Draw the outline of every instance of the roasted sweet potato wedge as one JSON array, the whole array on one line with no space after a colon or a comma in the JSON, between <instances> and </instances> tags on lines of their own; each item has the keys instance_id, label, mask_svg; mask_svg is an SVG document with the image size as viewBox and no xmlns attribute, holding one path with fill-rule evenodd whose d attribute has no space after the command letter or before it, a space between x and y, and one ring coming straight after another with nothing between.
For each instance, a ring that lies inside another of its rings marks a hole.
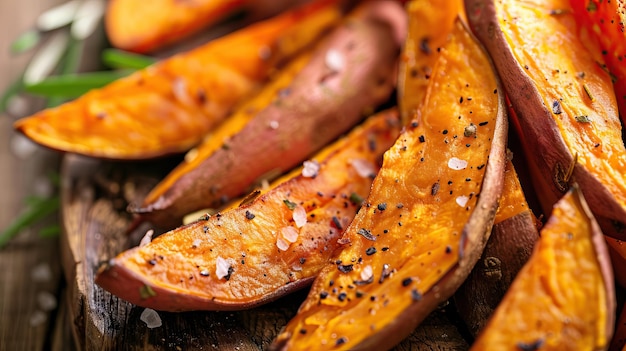
<instances>
[{"instance_id":1,"label":"roasted sweet potato wedge","mask_svg":"<svg viewBox=\"0 0 626 351\"><path fill-rule=\"evenodd\" d=\"M148 244L122 253L110 261L97 276L96 283L118 296L135 304L159 310L179 311L186 310L223 310L242 309L270 301L310 283L332 254L342 231L350 222L361 205L360 199L367 196L374 176L378 171L383 152L391 146L399 134L400 128L397 110L390 110L372 117L359 127L321 152L318 156L262 194L237 206L161 235Z\"/></svg>"},{"instance_id":2,"label":"roasted sweet potato wedge","mask_svg":"<svg viewBox=\"0 0 626 351\"><path fill-rule=\"evenodd\" d=\"M439 62L435 65L419 119L413 120L391 148L385 154L383 166L375 180L369 197L341 239L344 244L341 250L319 274L299 311L273 343L273 350L305 349L310 350L355 350L360 349L383 350L400 342L440 303L450 297L467 276L480 255L489 235L503 183L506 129L505 108L496 77L488 57L461 21L457 19L447 42L441 49Z\"/></svg>"},{"instance_id":3,"label":"roasted sweet potato wedge","mask_svg":"<svg viewBox=\"0 0 626 351\"><path fill-rule=\"evenodd\" d=\"M626 347L626 309L624 304L622 304L621 311L619 317L617 321L615 330L610 346L608 350L611 351L623 351Z\"/></svg>"},{"instance_id":4,"label":"roasted sweet potato wedge","mask_svg":"<svg viewBox=\"0 0 626 351\"><path fill-rule=\"evenodd\" d=\"M161 227L177 226L186 214L200 209L222 205L223 199L239 196L251 185L269 172L285 172L300 163L311 154L358 123L366 113L389 99L395 84L395 71L401 43L395 39L395 33L407 21L401 5L391 1L381 2L366 2L360 6L316 48L310 60L278 94L273 94L281 85L285 79L273 85L254 102L257 111L244 106L238 114L250 121L244 126L238 122L227 124L218 133L223 138L212 138L199 147L196 156L178 167L149 194L142 205L133 211L141 215L141 220L147 220ZM229 137L227 141L222 140L225 135Z\"/></svg>"},{"instance_id":5,"label":"roasted sweet potato wedge","mask_svg":"<svg viewBox=\"0 0 626 351\"><path fill-rule=\"evenodd\" d=\"M237 104L252 95L277 67L314 42L339 21L342 15L336 4L339 0L320 0L263 22L258 23L208 43L198 48L162 61L99 89L94 90L73 101L52 109L48 109L16 122L15 128L40 144L59 150L112 159L142 159L185 151L198 144L206 133L230 114Z\"/></svg>"},{"instance_id":6,"label":"roasted sweet potato wedge","mask_svg":"<svg viewBox=\"0 0 626 351\"><path fill-rule=\"evenodd\" d=\"M597 64L580 39L569 2L564 0L519 1L466 0L466 10L472 28L493 58L515 113L515 125L521 138L539 197L546 213L568 188L572 181L577 182L605 234L624 239L626 234L626 155L616 103L610 76Z\"/></svg>"},{"instance_id":7,"label":"roasted sweet potato wedge","mask_svg":"<svg viewBox=\"0 0 626 351\"><path fill-rule=\"evenodd\" d=\"M623 122L626 123L626 7L626 3L622 0L570 0L574 15L583 32L583 38L593 41L590 45L600 57L596 60L605 64L604 68L611 74L620 114Z\"/></svg>"},{"instance_id":8,"label":"roasted sweet potato wedge","mask_svg":"<svg viewBox=\"0 0 626 351\"><path fill-rule=\"evenodd\" d=\"M422 105L434 66L438 59L441 47L446 43L452 27L459 13L463 13L462 0L441 1L435 6L429 1L410 1L406 6L409 18L407 38L404 45L399 67L398 98L402 121L405 125L412 119L418 118L418 107Z\"/></svg>"},{"instance_id":9,"label":"roasted sweet potato wedge","mask_svg":"<svg viewBox=\"0 0 626 351\"><path fill-rule=\"evenodd\" d=\"M626 242L612 238L606 236L606 239L608 246L614 273L616 280L620 286L626 288Z\"/></svg>"},{"instance_id":10,"label":"roasted sweet potato wedge","mask_svg":"<svg viewBox=\"0 0 626 351\"><path fill-rule=\"evenodd\" d=\"M148 52L171 43L219 21L247 2L247 0L202 0L180 1L163 0L151 1L148 6L144 0L110 0L107 5L105 20L105 25L107 36L113 46L126 50L142 53Z\"/></svg>"},{"instance_id":11,"label":"roasted sweet potato wedge","mask_svg":"<svg viewBox=\"0 0 626 351\"><path fill-rule=\"evenodd\" d=\"M550 218L541 231L541 237L535 246L532 256L520 272L485 328L470 350L605 350L608 346L613 332L615 316L615 295L612 273L605 241L601 231L579 190L573 187L555 206Z\"/></svg>"},{"instance_id":12,"label":"roasted sweet potato wedge","mask_svg":"<svg viewBox=\"0 0 626 351\"><path fill-rule=\"evenodd\" d=\"M539 237L537 226L538 221L529 207L513 164L510 160L506 166L503 192L495 218L491 235L480 259L464 283L455 294L455 302L460 315L470 331L475 337L484 326L502 299L517 274L530 257L535 243Z\"/></svg>"}]
</instances>

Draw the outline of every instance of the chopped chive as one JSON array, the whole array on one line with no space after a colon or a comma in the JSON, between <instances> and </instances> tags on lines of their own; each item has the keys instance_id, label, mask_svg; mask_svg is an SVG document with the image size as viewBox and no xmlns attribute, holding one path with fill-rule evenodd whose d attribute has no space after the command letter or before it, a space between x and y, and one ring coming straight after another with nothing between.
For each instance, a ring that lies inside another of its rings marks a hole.
<instances>
[{"instance_id":1,"label":"chopped chive","mask_svg":"<svg viewBox=\"0 0 626 351\"><path fill-rule=\"evenodd\" d=\"M31 49L37 45L40 41L41 37L40 32L34 29L31 29L21 34L16 40L11 43L10 49L11 53L15 54L19 54L27 51Z\"/></svg>"},{"instance_id":2,"label":"chopped chive","mask_svg":"<svg viewBox=\"0 0 626 351\"><path fill-rule=\"evenodd\" d=\"M147 56L131 53L115 49L104 49L101 57L103 64L111 68L128 69L142 69L156 62L154 58Z\"/></svg>"},{"instance_id":3,"label":"chopped chive","mask_svg":"<svg viewBox=\"0 0 626 351\"><path fill-rule=\"evenodd\" d=\"M7 243L21 231L35 222L40 220L59 209L60 203L59 196L56 197L41 199L37 202L33 202L27 211L18 216L14 222L10 224L7 228L0 233L0 248L4 247Z\"/></svg>"},{"instance_id":4,"label":"chopped chive","mask_svg":"<svg viewBox=\"0 0 626 351\"><path fill-rule=\"evenodd\" d=\"M129 75L133 71L125 70L117 71L106 71L77 74L72 74L49 77L37 83L32 84L28 84L24 87L26 92L47 97L63 97L70 98L77 97L87 92L92 89L99 88L116 80Z\"/></svg>"}]
</instances>

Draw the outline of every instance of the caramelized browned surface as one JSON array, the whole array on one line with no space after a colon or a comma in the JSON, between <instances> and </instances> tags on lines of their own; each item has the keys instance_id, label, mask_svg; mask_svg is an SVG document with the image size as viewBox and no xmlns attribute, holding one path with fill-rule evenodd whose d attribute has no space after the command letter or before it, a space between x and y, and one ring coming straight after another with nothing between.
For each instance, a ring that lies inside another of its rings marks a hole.
<instances>
[{"instance_id":1,"label":"caramelized browned surface","mask_svg":"<svg viewBox=\"0 0 626 351\"><path fill-rule=\"evenodd\" d=\"M331 145L322 154L326 159L316 159L320 171L306 175L307 167L290 176L288 180L282 180L272 189L245 204L163 234L147 245L124 252L112 260L96 280L98 284L120 297L138 305L161 310L241 309L272 300L309 282L326 263L337 245L342 231L350 222L360 206L360 199L367 196L381 156L393 143L399 132L397 111L388 111L373 117L347 137Z\"/></svg>"},{"instance_id":2,"label":"caramelized browned surface","mask_svg":"<svg viewBox=\"0 0 626 351\"><path fill-rule=\"evenodd\" d=\"M420 118L411 122L392 148L386 152L384 162L365 205L343 235L344 246L339 254L318 275L307 298L298 312L275 341L273 348L282 350L379 349L391 347L403 338L441 302L450 296L466 277L482 251L495 213L496 200L501 191L504 166L504 151L505 123L499 101L498 84L487 57L461 23L457 21L435 67Z\"/></svg>"},{"instance_id":3,"label":"caramelized browned surface","mask_svg":"<svg viewBox=\"0 0 626 351\"><path fill-rule=\"evenodd\" d=\"M55 108L45 110L16 122L15 128L33 140L50 148L92 156L116 159L143 159L187 150L200 142L203 136L231 113L235 106L255 92L279 64L311 44L330 27L338 22L341 15L339 9L327 1L322 0L248 27L208 43L198 48L162 61L99 89L94 90L73 101Z\"/></svg>"},{"instance_id":4,"label":"caramelized browned surface","mask_svg":"<svg viewBox=\"0 0 626 351\"><path fill-rule=\"evenodd\" d=\"M576 188L565 195L555 206L549 220L543 228L530 260L522 269L488 324L472 347L472 350L509 350L522 349L545 350L599 350L606 349L613 333L615 308L615 294L612 274L604 238L581 195L580 191Z\"/></svg>"}]
</instances>

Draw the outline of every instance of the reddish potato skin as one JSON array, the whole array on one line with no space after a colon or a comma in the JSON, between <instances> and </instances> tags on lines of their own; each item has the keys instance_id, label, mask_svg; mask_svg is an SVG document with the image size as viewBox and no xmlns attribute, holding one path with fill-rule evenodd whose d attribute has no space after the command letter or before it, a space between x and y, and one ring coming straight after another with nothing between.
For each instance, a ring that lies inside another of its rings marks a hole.
<instances>
[{"instance_id":1,"label":"reddish potato skin","mask_svg":"<svg viewBox=\"0 0 626 351\"><path fill-rule=\"evenodd\" d=\"M355 125L369 111L389 99L395 83L395 69L400 48L399 37L404 34L406 18L404 12L398 2L364 2L317 49L310 62L293 81L288 89L288 93L263 110L238 133L231 138L227 146L216 151L196 168L178 179L169 189L157 196L150 194L141 206L133 211L140 214L140 220L146 220L161 227L170 228L180 223L183 216L198 209L219 207L225 198L232 198L240 195L259 178L271 171L284 172L302 162L306 157ZM331 50L342 57L344 67L337 71L328 66L327 55Z\"/></svg>"},{"instance_id":2,"label":"reddish potato skin","mask_svg":"<svg viewBox=\"0 0 626 351\"><path fill-rule=\"evenodd\" d=\"M516 128L525 149L529 167L533 176L533 181L544 210L547 214L554 204L568 189L570 183L577 182L597 221L606 235L622 240L626 239L626 210L619 202L626 194L613 194L592 171L581 164L572 153L564 140L563 133L574 133L574 131L561 131L554 119L552 109L548 108L536 85L541 84L533 81L522 64L518 62L500 26L495 1L489 0L466 0L465 5L470 27L492 57L499 74L503 79L503 85L515 111L512 123ZM608 159L614 167L624 167L623 159L626 158L622 139L616 140L603 139L615 153ZM603 106L608 115L602 116L614 124L619 122L616 106ZM607 92L602 92L609 101L615 102ZM565 175L571 166L573 170L569 179ZM598 68L594 65L587 67L595 72Z\"/></svg>"}]
</instances>

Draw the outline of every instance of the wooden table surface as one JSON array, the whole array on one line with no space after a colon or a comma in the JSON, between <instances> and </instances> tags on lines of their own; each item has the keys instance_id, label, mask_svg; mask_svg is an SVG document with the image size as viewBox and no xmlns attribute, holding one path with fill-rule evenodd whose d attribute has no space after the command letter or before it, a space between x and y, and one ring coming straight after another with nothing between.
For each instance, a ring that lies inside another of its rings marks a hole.
<instances>
[{"instance_id":1,"label":"wooden table surface","mask_svg":"<svg viewBox=\"0 0 626 351\"><path fill-rule=\"evenodd\" d=\"M64 283L61 275L58 238L41 238L38 233L41 224L22 232L5 248L0 250L0 350L71 350L73 346L64 323L54 323L62 315L64 301L60 298ZM0 118L0 183L2 187L0 198L0 229L5 229L24 208L25 197L48 192L47 174L58 171L59 155L38 147L24 148L15 146L25 141L14 133L11 126L16 117L4 114ZM10 54L9 47L13 39L32 26L37 15L64 0L21 0L17 1L0 1L0 91L4 91L17 77L27 63L30 56L28 53L16 56ZM41 102L28 105L31 109L41 106ZM48 219L48 223L55 223L55 215Z\"/></svg>"}]
</instances>

